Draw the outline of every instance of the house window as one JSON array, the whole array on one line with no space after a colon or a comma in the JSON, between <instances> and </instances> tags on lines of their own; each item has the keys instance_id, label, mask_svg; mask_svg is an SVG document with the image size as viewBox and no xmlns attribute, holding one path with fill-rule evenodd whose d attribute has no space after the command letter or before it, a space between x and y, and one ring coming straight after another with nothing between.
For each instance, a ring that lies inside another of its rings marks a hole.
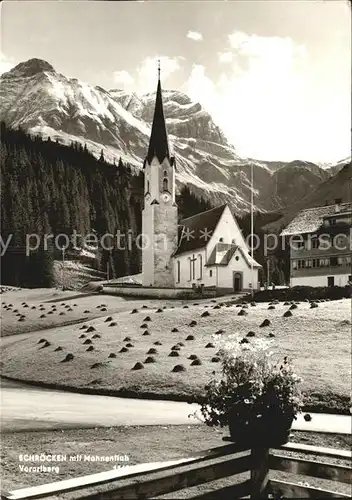
<instances>
[{"instance_id":1,"label":"house window","mask_svg":"<svg viewBox=\"0 0 352 500\"><path fill-rule=\"evenodd\" d=\"M350 265L351 263L351 256L346 256L345 259L347 265Z\"/></svg>"},{"instance_id":2,"label":"house window","mask_svg":"<svg viewBox=\"0 0 352 500\"><path fill-rule=\"evenodd\" d=\"M314 238L312 241L312 248L314 249L318 249L319 247L319 240L318 238Z\"/></svg>"},{"instance_id":3,"label":"house window","mask_svg":"<svg viewBox=\"0 0 352 500\"><path fill-rule=\"evenodd\" d=\"M311 259L307 259L306 261L305 259L305 267L307 268L311 268L312 266L312 264Z\"/></svg>"},{"instance_id":4,"label":"house window","mask_svg":"<svg viewBox=\"0 0 352 500\"><path fill-rule=\"evenodd\" d=\"M165 178L163 180L163 189L164 191L168 191L168 180L169 179Z\"/></svg>"},{"instance_id":5,"label":"house window","mask_svg":"<svg viewBox=\"0 0 352 500\"><path fill-rule=\"evenodd\" d=\"M212 277L212 270L209 270L209 277Z\"/></svg>"},{"instance_id":6,"label":"house window","mask_svg":"<svg viewBox=\"0 0 352 500\"><path fill-rule=\"evenodd\" d=\"M294 260L292 262L292 269L295 270L297 269L297 262L298 261Z\"/></svg>"},{"instance_id":7,"label":"house window","mask_svg":"<svg viewBox=\"0 0 352 500\"><path fill-rule=\"evenodd\" d=\"M199 262L199 278L197 279L202 279L202 255L200 254L198 254L199 260L198 258Z\"/></svg>"},{"instance_id":8,"label":"house window","mask_svg":"<svg viewBox=\"0 0 352 500\"><path fill-rule=\"evenodd\" d=\"M332 266L336 266L338 265L338 261L337 257L330 257L330 265Z\"/></svg>"},{"instance_id":9,"label":"house window","mask_svg":"<svg viewBox=\"0 0 352 500\"><path fill-rule=\"evenodd\" d=\"M180 280L180 261L177 261L177 281L179 284Z\"/></svg>"},{"instance_id":10,"label":"house window","mask_svg":"<svg viewBox=\"0 0 352 500\"><path fill-rule=\"evenodd\" d=\"M336 219L331 219L330 218L329 223L331 226L336 225L336 221L337 223Z\"/></svg>"},{"instance_id":11,"label":"house window","mask_svg":"<svg viewBox=\"0 0 352 500\"><path fill-rule=\"evenodd\" d=\"M342 257L337 257L337 264L338 266L342 266L344 263L344 258Z\"/></svg>"}]
</instances>

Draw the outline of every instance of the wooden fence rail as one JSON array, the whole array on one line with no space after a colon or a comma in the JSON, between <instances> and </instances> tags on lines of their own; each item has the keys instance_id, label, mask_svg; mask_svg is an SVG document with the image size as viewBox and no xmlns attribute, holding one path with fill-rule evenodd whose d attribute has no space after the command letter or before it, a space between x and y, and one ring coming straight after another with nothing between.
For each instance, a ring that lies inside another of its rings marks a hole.
<instances>
[{"instance_id":1,"label":"wooden fence rail","mask_svg":"<svg viewBox=\"0 0 352 500\"><path fill-rule=\"evenodd\" d=\"M188 498L208 500L218 498L242 498L248 496L252 499L273 498L352 498L341 491L341 487L334 491L314 487L309 484L310 479L316 478L339 482L341 484L351 484L351 467L346 465L335 465L301 457L305 455L313 455L326 459L337 458L344 461L351 460L351 452L347 451L303 445L295 443L290 443L274 450L260 448L249 450L234 444L218 447L181 459L155 463L142 464L48 484L1 493L1 500L49 499L62 498L67 499L72 498L85 500L148 499L222 479L231 477L231 485L217 490L199 494ZM271 477L271 471L287 472L292 480L284 481ZM303 476L307 479L304 483L297 481L296 475ZM282 452L299 453L300 457L288 456Z\"/></svg>"}]
</instances>

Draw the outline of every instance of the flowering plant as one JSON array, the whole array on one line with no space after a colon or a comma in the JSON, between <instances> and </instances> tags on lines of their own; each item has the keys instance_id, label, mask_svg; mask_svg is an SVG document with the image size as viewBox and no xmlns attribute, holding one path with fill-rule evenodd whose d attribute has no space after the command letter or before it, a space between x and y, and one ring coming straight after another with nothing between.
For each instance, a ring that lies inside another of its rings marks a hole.
<instances>
[{"instance_id":1,"label":"flowering plant","mask_svg":"<svg viewBox=\"0 0 352 500\"><path fill-rule=\"evenodd\" d=\"M219 356L222 364L221 376L213 378L209 384L205 386L205 398L200 401L201 407L201 413L206 424L210 426L224 426L228 424L230 419L247 424L257 419L265 419L284 418L292 421L301 410L303 399L299 387L301 380L294 372L292 364L286 356L280 364L271 360L272 352L267 351L272 342L264 339L253 339L249 340L234 336L230 336L226 342L220 344Z\"/></svg>"}]
</instances>

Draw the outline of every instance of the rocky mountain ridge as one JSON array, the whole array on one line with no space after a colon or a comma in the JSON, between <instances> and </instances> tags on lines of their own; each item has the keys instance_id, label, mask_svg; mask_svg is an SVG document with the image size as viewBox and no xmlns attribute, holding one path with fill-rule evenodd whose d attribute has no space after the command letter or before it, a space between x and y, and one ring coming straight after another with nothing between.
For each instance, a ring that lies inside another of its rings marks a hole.
<instances>
[{"instance_id":1,"label":"rocky mountain ridge","mask_svg":"<svg viewBox=\"0 0 352 500\"><path fill-rule=\"evenodd\" d=\"M0 78L0 98L1 106L0 119L13 128L22 127L25 131L65 143L80 142L99 157L102 149L106 160L112 162L120 157L136 169L141 169L147 149L154 106L155 93L151 93L141 96L114 89L109 91L60 74L48 62L38 59L32 59L19 64ZM329 178L334 172L313 163L301 161L287 162L268 162L239 157L234 146L230 144L224 134L204 108L179 91L163 90L164 107L171 147L176 157L176 177L178 185L187 184L195 194L201 194L206 197L215 205L227 201L238 214L249 211L251 193L250 172L252 164L254 173L254 197L256 210L265 211L279 210L296 202Z\"/></svg>"}]
</instances>

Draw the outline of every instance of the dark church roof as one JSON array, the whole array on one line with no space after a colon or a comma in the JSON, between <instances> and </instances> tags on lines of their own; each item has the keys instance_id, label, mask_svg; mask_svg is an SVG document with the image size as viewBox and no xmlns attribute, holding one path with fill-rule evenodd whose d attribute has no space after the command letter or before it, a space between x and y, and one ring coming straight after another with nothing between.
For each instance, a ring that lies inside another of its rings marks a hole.
<instances>
[{"instance_id":1,"label":"dark church roof","mask_svg":"<svg viewBox=\"0 0 352 500\"><path fill-rule=\"evenodd\" d=\"M167 133L165 119L163 109L162 94L160 78L158 80L154 114L151 133L148 151L146 161L150 164L155 156L161 164L166 157L170 162L170 156Z\"/></svg>"},{"instance_id":2,"label":"dark church roof","mask_svg":"<svg viewBox=\"0 0 352 500\"><path fill-rule=\"evenodd\" d=\"M189 251L205 247L209 241L217 225L227 204L220 206L206 211L188 218L181 220L179 224L178 247L174 255L177 255ZM204 232L207 231L210 237L204 237Z\"/></svg>"}]
</instances>

